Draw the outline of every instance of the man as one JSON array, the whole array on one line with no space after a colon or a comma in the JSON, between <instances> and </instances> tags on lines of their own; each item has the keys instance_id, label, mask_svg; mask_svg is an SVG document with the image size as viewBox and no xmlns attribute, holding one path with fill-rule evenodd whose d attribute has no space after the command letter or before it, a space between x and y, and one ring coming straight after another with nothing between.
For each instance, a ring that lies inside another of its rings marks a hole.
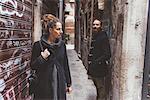
<instances>
[{"instance_id":1,"label":"man","mask_svg":"<svg viewBox=\"0 0 150 100\"><path fill-rule=\"evenodd\" d=\"M106 32L102 30L102 22L100 20L96 19L95 19L93 23L93 32L91 44L90 50L88 58L89 62L88 75L90 75L91 76L94 83L96 87L97 91L97 100L106 100L106 95L105 80L107 73L108 75L109 65L109 60L111 56L110 46L108 38Z\"/></svg>"}]
</instances>

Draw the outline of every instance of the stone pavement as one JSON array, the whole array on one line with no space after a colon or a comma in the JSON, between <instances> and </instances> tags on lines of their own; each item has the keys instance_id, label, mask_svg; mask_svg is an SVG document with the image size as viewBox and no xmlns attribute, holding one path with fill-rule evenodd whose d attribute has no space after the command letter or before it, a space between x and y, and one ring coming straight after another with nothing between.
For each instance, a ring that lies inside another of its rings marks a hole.
<instances>
[{"instance_id":1,"label":"stone pavement","mask_svg":"<svg viewBox=\"0 0 150 100\"><path fill-rule=\"evenodd\" d=\"M96 100L96 90L92 81L90 80L88 80L87 72L85 68L82 63L82 62L78 57L76 52L74 51L76 50L72 50L71 49L67 50L69 62L70 68L72 79L72 86L73 90L71 94L67 94L67 100Z\"/></svg>"}]
</instances>

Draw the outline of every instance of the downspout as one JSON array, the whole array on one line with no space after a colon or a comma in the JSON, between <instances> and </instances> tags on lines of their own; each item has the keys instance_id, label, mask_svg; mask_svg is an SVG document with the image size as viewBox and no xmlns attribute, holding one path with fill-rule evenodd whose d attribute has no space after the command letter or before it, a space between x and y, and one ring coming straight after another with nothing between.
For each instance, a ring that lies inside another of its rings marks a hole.
<instances>
[{"instance_id":1,"label":"downspout","mask_svg":"<svg viewBox=\"0 0 150 100\"><path fill-rule=\"evenodd\" d=\"M59 0L59 19L62 23L63 21L63 0Z\"/></svg>"}]
</instances>

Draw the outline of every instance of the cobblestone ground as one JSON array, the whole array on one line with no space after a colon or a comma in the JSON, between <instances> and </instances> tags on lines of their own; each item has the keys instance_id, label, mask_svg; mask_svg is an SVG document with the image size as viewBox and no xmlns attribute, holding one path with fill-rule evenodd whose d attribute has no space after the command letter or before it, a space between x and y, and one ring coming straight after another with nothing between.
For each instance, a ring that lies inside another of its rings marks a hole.
<instances>
[{"instance_id":1,"label":"cobblestone ground","mask_svg":"<svg viewBox=\"0 0 150 100\"><path fill-rule=\"evenodd\" d=\"M73 90L71 94L67 94L67 100L96 100L96 90L92 81L90 80L88 80L87 71L86 71L84 66L83 66L82 62L78 57L75 51L70 49L68 51L67 49L69 62L71 72L72 80L72 86Z\"/></svg>"}]
</instances>

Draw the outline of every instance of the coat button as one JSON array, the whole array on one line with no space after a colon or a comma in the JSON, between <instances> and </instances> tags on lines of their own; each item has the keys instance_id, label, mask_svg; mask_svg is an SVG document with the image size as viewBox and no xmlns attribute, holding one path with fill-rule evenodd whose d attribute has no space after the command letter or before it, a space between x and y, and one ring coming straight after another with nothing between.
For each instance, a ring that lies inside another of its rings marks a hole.
<instances>
[{"instance_id":1,"label":"coat button","mask_svg":"<svg viewBox=\"0 0 150 100\"><path fill-rule=\"evenodd\" d=\"M90 49L93 49L95 47L90 47Z\"/></svg>"},{"instance_id":2,"label":"coat button","mask_svg":"<svg viewBox=\"0 0 150 100\"><path fill-rule=\"evenodd\" d=\"M91 61L88 61L88 64L91 64Z\"/></svg>"},{"instance_id":3,"label":"coat button","mask_svg":"<svg viewBox=\"0 0 150 100\"><path fill-rule=\"evenodd\" d=\"M91 42L95 42L97 40L92 39Z\"/></svg>"},{"instance_id":4,"label":"coat button","mask_svg":"<svg viewBox=\"0 0 150 100\"><path fill-rule=\"evenodd\" d=\"M90 57L94 55L93 54L89 54Z\"/></svg>"}]
</instances>

